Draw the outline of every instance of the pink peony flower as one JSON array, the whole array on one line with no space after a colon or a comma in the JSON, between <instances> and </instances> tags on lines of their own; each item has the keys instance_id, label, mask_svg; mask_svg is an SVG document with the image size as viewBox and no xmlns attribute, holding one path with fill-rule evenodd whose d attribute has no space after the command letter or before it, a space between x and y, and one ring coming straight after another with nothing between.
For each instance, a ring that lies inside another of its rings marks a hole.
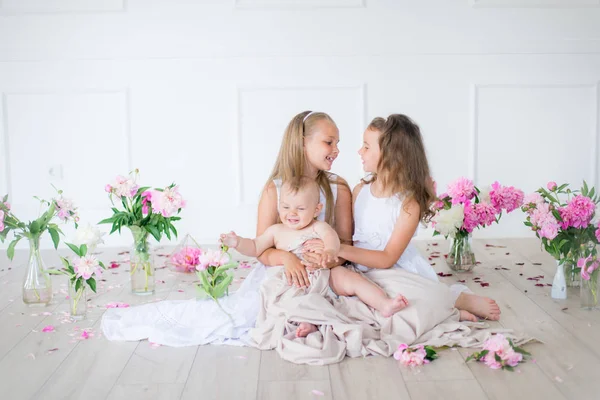
<instances>
[{"instance_id":1,"label":"pink peony flower","mask_svg":"<svg viewBox=\"0 0 600 400\"><path fill-rule=\"evenodd\" d=\"M105 190L110 187L111 189L111 193L114 193L116 196L121 197L131 198L135 196L139 187L133 178L127 178L123 176L118 175L112 185L106 185Z\"/></svg>"},{"instance_id":2,"label":"pink peony flower","mask_svg":"<svg viewBox=\"0 0 600 400\"><path fill-rule=\"evenodd\" d=\"M105 185L105 190L107 193L111 193L113 189L111 185L110 184L106 184L108 185Z\"/></svg>"},{"instance_id":3,"label":"pink peony flower","mask_svg":"<svg viewBox=\"0 0 600 400\"><path fill-rule=\"evenodd\" d=\"M3 231L5 227L4 226L4 218L5 214L4 211L0 210L0 232L2 232Z\"/></svg>"},{"instance_id":4,"label":"pink peony flower","mask_svg":"<svg viewBox=\"0 0 600 400\"><path fill-rule=\"evenodd\" d=\"M528 213L529 214L535 210L538 205L544 203L544 199L543 198L539 193L535 192L533 193L528 195L524 197L523 202L522 210Z\"/></svg>"},{"instance_id":5,"label":"pink peony flower","mask_svg":"<svg viewBox=\"0 0 600 400\"><path fill-rule=\"evenodd\" d=\"M230 260L228 253L223 253L219 250L215 251L215 250L210 249L205 252L199 255L198 258L199 263L196 266L196 270L201 271L205 270L209 267L212 266L216 267L227 264Z\"/></svg>"},{"instance_id":6,"label":"pink peony flower","mask_svg":"<svg viewBox=\"0 0 600 400\"><path fill-rule=\"evenodd\" d=\"M407 344L401 344L398 349L394 354L394 358L399 361L403 364L410 367L423 365L429 363L429 360L425 359L426 355L426 351L422 345L418 345L413 349L408 348Z\"/></svg>"},{"instance_id":7,"label":"pink peony flower","mask_svg":"<svg viewBox=\"0 0 600 400\"><path fill-rule=\"evenodd\" d=\"M488 203L479 203L474 205L474 212L477 216L476 218L479 222L482 227L488 226L495 222L496 222L496 215L497 209L492 205Z\"/></svg>"},{"instance_id":8,"label":"pink peony flower","mask_svg":"<svg viewBox=\"0 0 600 400\"><path fill-rule=\"evenodd\" d=\"M66 221L71 217L75 219L78 218L76 211L77 209L73 202L69 199L65 198L61 196L59 199L55 200L55 203L57 211L57 215L60 220Z\"/></svg>"},{"instance_id":9,"label":"pink peony flower","mask_svg":"<svg viewBox=\"0 0 600 400\"><path fill-rule=\"evenodd\" d=\"M563 230L569 227L580 228L586 228L589 224L595 212L595 203L588 197L581 195L577 195L568 202L565 213L566 221L561 212L561 218L563 218L564 223Z\"/></svg>"},{"instance_id":10,"label":"pink peony flower","mask_svg":"<svg viewBox=\"0 0 600 400\"><path fill-rule=\"evenodd\" d=\"M163 215L163 217L169 217L173 215L186 205L186 204L178 190L178 186L171 188L167 188L162 191L154 191L151 195L151 203L153 212Z\"/></svg>"},{"instance_id":11,"label":"pink peony flower","mask_svg":"<svg viewBox=\"0 0 600 400\"><path fill-rule=\"evenodd\" d=\"M448 194L452 199L452 204L464 203L468 200L470 200L474 197L476 193L474 185L472 181L466 178L462 177L448 185Z\"/></svg>"},{"instance_id":12,"label":"pink peony flower","mask_svg":"<svg viewBox=\"0 0 600 400\"><path fill-rule=\"evenodd\" d=\"M553 181L551 181L547 183L547 189L551 191L554 191L557 187L557 183Z\"/></svg>"},{"instance_id":13,"label":"pink peony flower","mask_svg":"<svg viewBox=\"0 0 600 400\"><path fill-rule=\"evenodd\" d=\"M470 200L466 200L464 204L464 218L462 228L469 233L470 233L478 226L480 222L478 216L478 215L475 211L474 205L471 204Z\"/></svg>"},{"instance_id":14,"label":"pink peony flower","mask_svg":"<svg viewBox=\"0 0 600 400\"><path fill-rule=\"evenodd\" d=\"M503 187L497 182L492 183L492 189L490 192L490 197L491 203L496 209L498 213L502 210L510 212L520 207L523 203L524 193L520 190L513 187Z\"/></svg>"},{"instance_id":15,"label":"pink peony flower","mask_svg":"<svg viewBox=\"0 0 600 400\"><path fill-rule=\"evenodd\" d=\"M500 369L503 365L495 359L495 357L496 353L492 352L489 352L484 358L484 363L489 367L493 369Z\"/></svg>"},{"instance_id":16,"label":"pink peony flower","mask_svg":"<svg viewBox=\"0 0 600 400\"><path fill-rule=\"evenodd\" d=\"M393 356L396 360L400 360L401 359L401 355L408 347L408 345L403 343L399 345L397 351L394 352Z\"/></svg>"},{"instance_id":17,"label":"pink peony flower","mask_svg":"<svg viewBox=\"0 0 600 400\"><path fill-rule=\"evenodd\" d=\"M171 258L171 262L175 267L177 269L184 272L191 272L195 270L196 266L200 264L200 255L202 254L202 250L198 248L194 247L189 247L185 246L182 250L175 254Z\"/></svg>"},{"instance_id":18,"label":"pink peony flower","mask_svg":"<svg viewBox=\"0 0 600 400\"><path fill-rule=\"evenodd\" d=\"M556 219L552 213L550 209L550 205L546 203L541 203L531 212L530 217L530 221L534 228L534 230L537 230L538 234L541 238L545 237L550 240L554 239L557 235L560 227L559 223Z\"/></svg>"},{"instance_id":19,"label":"pink peony flower","mask_svg":"<svg viewBox=\"0 0 600 400\"><path fill-rule=\"evenodd\" d=\"M87 255L84 257L79 257L74 260L73 263L74 270L77 277L83 277L84 280L88 280L95 274L99 276L102 270L96 257L92 255Z\"/></svg>"},{"instance_id":20,"label":"pink peony flower","mask_svg":"<svg viewBox=\"0 0 600 400\"><path fill-rule=\"evenodd\" d=\"M509 351L504 354L503 360L506 361L506 364L512 367L518 366L516 365L523 360L523 356L522 354L517 352L512 349L509 350Z\"/></svg>"}]
</instances>

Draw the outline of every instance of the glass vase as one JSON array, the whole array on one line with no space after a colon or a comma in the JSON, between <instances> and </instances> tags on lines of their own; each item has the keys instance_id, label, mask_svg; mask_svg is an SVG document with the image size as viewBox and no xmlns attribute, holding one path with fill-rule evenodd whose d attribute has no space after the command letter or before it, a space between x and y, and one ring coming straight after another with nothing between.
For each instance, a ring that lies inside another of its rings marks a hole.
<instances>
[{"instance_id":1,"label":"glass vase","mask_svg":"<svg viewBox=\"0 0 600 400\"><path fill-rule=\"evenodd\" d=\"M76 289L76 285L70 283L69 286L70 315L72 319L77 320L81 320L85 318L87 311L87 305L86 286L82 283L77 291Z\"/></svg>"},{"instance_id":2,"label":"glass vase","mask_svg":"<svg viewBox=\"0 0 600 400\"><path fill-rule=\"evenodd\" d=\"M45 265L41 257L39 244L40 240L39 236L34 238L29 238L29 255L26 273L23 283L22 294L23 302L31 306L45 306L52 300L52 284L49 274L45 273Z\"/></svg>"},{"instance_id":3,"label":"glass vase","mask_svg":"<svg viewBox=\"0 0 600 400\"><path fill-rule=\"evenodd\" d=\"M130 229L132 233L134 241L130 253L130 267L131 283L132 293L140 295L149 295L154 293L155 289L155 270L154 261L149 242L149 234L145 229L135 226L131 226Z\"/></svg>"},{"instance_id":4,"label":"glass vase","mask_svg":"<svg viewBox=\"0 0 600 400\"><path fill-rule=\"evenodd\" d=\"M474 253L472 249L472 237L470 234L466 236L459 236L452 239L450 245L450 250L447 259L447 264L451 270L458 272L467 272L472 270L476 264L476 261Z\"/></svg>"},{"instance_id":5,"label":"glass vase","mask_svg":"<svg viewBox=\"0 0 600 400\"><path fill-rule=\"evenodd\" d=\"M589 274L590 278L589 280L581 279L580 292L580 298L581 308L589 310L593 310L598 308L598 286L600 274L599 275L599 270L596 270Z\"/></svg>"}]
</instances>

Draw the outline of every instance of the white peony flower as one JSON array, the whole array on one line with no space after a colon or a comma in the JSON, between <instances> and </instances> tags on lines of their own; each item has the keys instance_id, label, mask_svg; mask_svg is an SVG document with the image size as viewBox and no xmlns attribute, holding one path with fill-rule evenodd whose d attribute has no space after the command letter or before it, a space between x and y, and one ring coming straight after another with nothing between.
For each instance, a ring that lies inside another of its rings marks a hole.
<instances>
[{"instance_id":1,"label":"white peony flower","mask_svg":"<svg viewBox=\"0 0 600 400\"><path fill-rule=\"evenodd\" d=\"M491 203L490 193L492 189L489 185L480 190L480 192L478 196L480 200L481 204L482 203L492 204Z\"/></svg>"},{"instance_id":2,"label":"white peony flower","mask_svg":"<svg viewBox=\"0 0 600 400\"><path fill-rule=\"evenodd\" d=\"M462 227L464 218L464 204L458 204L453 206L448 210L441 210L437 213L433 219L435 223L435 230L437 231L445 237L449 236L453 238L455 237L456 231Z\"/></svg>"},{"instance_id":3,"label":"white peony flower","mask_svg":"<svg viewBox=\"0 0 600 400\"><path fill-rule=\"evenodd\" d=\"M100 230L97 226L93 226L88 223L84 226L80 225L76 231L75 236L71 242L77 246L86 245L88 249L88 255L100 244L104 243L102 237L106 234Z\"/></svg>"}]
</instances>

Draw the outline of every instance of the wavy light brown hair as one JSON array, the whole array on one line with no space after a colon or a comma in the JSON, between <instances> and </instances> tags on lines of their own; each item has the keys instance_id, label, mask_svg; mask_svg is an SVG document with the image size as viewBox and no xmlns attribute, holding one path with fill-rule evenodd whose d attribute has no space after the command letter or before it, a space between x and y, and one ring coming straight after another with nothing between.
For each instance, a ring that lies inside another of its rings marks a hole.
<instances>
[{"instance_id":1,"label":"wavy light brown hair","mask_svg":"<svg viewBox=\"0 0 600 400\"><path fill-rule=\"evenodd\" d=\"M379 140L380 158L377 168L377 172L364 182L369 183L379 180L386 191L398 196L404 200L413 199L417 202L420 208L420 220L427 223L434 215L431 208L436 196L434 190L425 149L419 126L407 116L400 114L392 114L386 119L377 116L369 125L367 129L380 132Z\"/></svg>"},{"instance_id":2,"label":"wavy light brown hair","mask_svg":"<svg viewBox=\"0 0 600 400\"><path fill-rule=\"evenodd\" d=\"M290 122L286 128L278 156L270 176L266 184L265 188L275 179L280 179L284 182L291 182L300 177L304 176L307 162L304 150L304 139L314 134L317 128L317 122L325 120L337 127L332 119L328 114L321 112L304 111L296 115ZM331 188L332 176L329 172L320 170L317 175L316 180L319 187L324 193L326 201L325 208L326 206L325 222L333 226L334 218L334 202L333 193Z\"/></svg>"}]
</instances>

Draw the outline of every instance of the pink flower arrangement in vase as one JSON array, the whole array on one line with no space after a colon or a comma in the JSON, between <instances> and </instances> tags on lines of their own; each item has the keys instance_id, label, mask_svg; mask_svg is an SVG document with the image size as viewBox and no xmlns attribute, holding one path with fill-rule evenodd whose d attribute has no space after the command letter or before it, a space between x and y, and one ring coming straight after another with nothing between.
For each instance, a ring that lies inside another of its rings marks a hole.
<instances>
[{"instance_id":1,"label":"pink flower arrangement in vase","mask_svg":"<svg viewBox=\"0 0 600 400\"><path fill-rule=\"evenodd\" d=\"M110 199L114 206L116 197L123 209L112 207L113 215L109 218L101 221L100 224L109 223L113 225L110 234L116 231L120 232L122 227L130 228L134 241L133 247L130 253L131 279L132 291L137 294L150 294L154 292L154 265L148 239L151 234L159 243L163 234L170 240L172 236L177 237L177 231L172 223L181 219L177 216L185 206L185 202L178 190L178 186L172 184L164 188L140 187L137 182L139 172L136 168L128 177L117 176L113 183L105 186L105 191L109 193Z\"/></svg>"},{"instance_id":2,"label":"pink flower arrangement in vase","mask_svg":"<svg viewBox=\"0 0 600 400\"><path fill-rule=\"evenodd\" d=\"M85 318L87 310L86 291L86 286L89 286L92 291L96 294L96 278L101 277L102 270L106 268L102 262L97 259L94 255L88 253L89 247L85 244L79 246L69 243L65 244L78 256L71 260L62 256L61 258L64 268L60 270L50 269L46 272L50 274L62 274L67 276L69 280L70 317L76 320Z\"/></svg>"},{"instance_id":3,"label":"pink flower arrangement in vase","mask_svg":"<svg viewBox=\"0 0 600 400\"><path fill-rule=\"evenodd\" d=\"M475 266L476 262L472 248L471 235L475 228L483 228L499 221L503 212L510 213L521 206L524 195L522 191L511 186L502 186L497 181L483 191L476 187L472 181L463 177L449 184L446 193L440 194L433 207L435 212L432 223L435 230L434 235L441 235L452 240L447 260L449 267L455 271L469 271Z\"/></svg>"},{"instance_id":4,"label":"pink flower arrangement in vase","mask_svg":"<svg viewBox=\"0 0 600 400\"><path fill-rule=\"evenodd\" d=\"M597 306L597 287L598 283L596 246L600 241L600 230L597 225L600 215L598 208L600 198L596 193L595 188L589 188L585 180L581 189L573 191L566 184L558 185L554 182L550 182L525 198L522 209L527 215L524 224L532 229L541 240L542 246L557 261L557 269L551 293L553 298L565 299L567 295L566 287L573 286L580 286L580 276L583 282L581 292L582 308L593 308ZM593 296L588 296L589 292L594 292ZM591 298L593 304L586 303Z\"/></svg>"}]
</instances>

